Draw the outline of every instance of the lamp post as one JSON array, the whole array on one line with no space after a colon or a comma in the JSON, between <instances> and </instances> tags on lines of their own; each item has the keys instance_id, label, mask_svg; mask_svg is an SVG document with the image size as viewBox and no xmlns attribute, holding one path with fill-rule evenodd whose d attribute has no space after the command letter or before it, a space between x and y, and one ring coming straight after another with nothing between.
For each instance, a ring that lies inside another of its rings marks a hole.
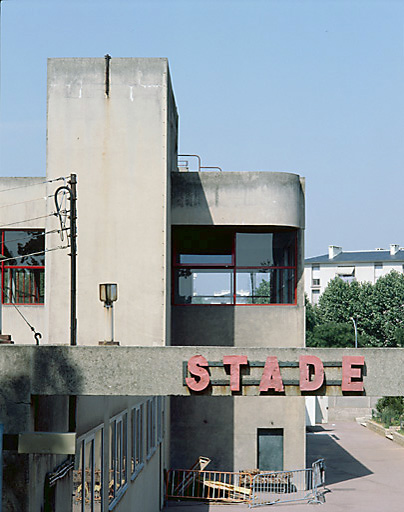
<instances>
[{"instance_id":1,"label":"lamp post","mask_svg":"<svg viewBox=\"0 0 404 512\"><path fill-rule=\"evenodd\" d=\"M104 283L99 285L99 297L102 302L104 302L105 314L105 340L99 343L103 344L114 345L118 345L120 342L114 342L114 327L113 308L113 304L118 298L117 287L117 283Z\"/></svg>"},{"instance_id":2,"label":"lamp post","mask_svg":"<svg viewBox=\"0 0 404 512\"><path fill-rule=\"evenodd\" d=\"M355 320L352 316L350 319L351 319L354 325L355 335L355 348L357 348L357 325Z\"/></svg>"}]
</instances>

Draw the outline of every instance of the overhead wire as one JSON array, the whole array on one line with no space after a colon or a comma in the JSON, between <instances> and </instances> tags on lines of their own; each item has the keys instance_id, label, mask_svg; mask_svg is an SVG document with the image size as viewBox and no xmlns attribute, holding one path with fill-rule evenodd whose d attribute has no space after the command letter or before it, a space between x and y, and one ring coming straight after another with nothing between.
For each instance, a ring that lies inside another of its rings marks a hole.
<instances>
[{"instance_id":1,"label":"overhead wire","mask_svg":"<svg viewBox=\"0 0 404 512\"><path fill-rule=\"evenodd\" d=\"M50 183L63 180L65 180L69 177L60 177L54 179L42 181L41 182L33 183L28 184L10 188L0 190L0 193L5 192L16 190L29 187L31 186L35 186L43 184Z\"/></svg>"},{"instance_id":2,"label":"overhead wire","mask_svg":"<svg viewBox=\"0 0 404 512\"><path fill-rule=\"evenodd\" d=\"M4 205L0 205L0 208L5 208L14 206L24 204L41 200L45 200L49 198L53 197L53 193L52 195L45 196L33 199L31 199L15 203L12 203Z\"/></svg>"},{"instance_id":3,"label":"overhead wire","mask_svg":"<svg viewBox=\"0 0 404 512\"><path fill-rule=\"evenodd\" d=\"M52 212L49 214L45 215L23 220L5 224L1 225L0 224L0 228L6 228L10 226L16 225L29 222L36 220L47 218L47 217L58 216L58 212ZM65 211L59 212L65 214L69 213L69 210Z\"/></svg>"},{"instance_id":4,"label":"overhead wire","mask_svg":"<svg viewBox=\"0 0 404 512\"><path fill-rule=\"evenodd\" d=\"M65 249L70 248L70 245L67 245L63 246L58 246L40 251L35 252L17 256L7 258L0 260L0 263L6 263L4 262L25 258L31 256L33 256L38 255L57 250Z\"/></svg>"},{"instance_id":5,"label":"overhead wire","mask_svg":"<svg viewBox=\"0 0 404 512\"><path fill-rule=\"evenodd\" d=\"M14 242L27 239L31 239L32 230L31 229L27 235L9 240L9 239L5 240L4 243L5 245ZM62 229L54 229L48 231L40 232L39 231L37 235L35 235L37 238L51 234L59 234L61 230ZM66 231L70 229L69 227L66 227L62 230ZM17 231L12 231L15 232Z\"/></svg>"}]
</instances>

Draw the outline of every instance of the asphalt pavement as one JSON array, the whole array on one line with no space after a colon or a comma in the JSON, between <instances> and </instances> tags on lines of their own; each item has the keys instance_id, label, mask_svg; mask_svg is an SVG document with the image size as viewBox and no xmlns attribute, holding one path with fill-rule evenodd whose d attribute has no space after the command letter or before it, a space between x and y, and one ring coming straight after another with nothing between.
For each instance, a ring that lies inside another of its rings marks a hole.
<instances>
[{"instance_id":1,"label":"asphalt pavement","mask_svg":"<svg viewBox=\"0 0 404 512\"><path fill-rule=\"evenodd\" d=\"M278 504L251 509L245 504L213 504L189 502L169 502L163 512L242 512L248 510L291 512L327 512L366 512L404 512L404 448L354 422L322 425L307 434L307 462L309 467L314 460L324 457L326 465L326 489L324 493L324 503L320 505L310 504L306 502Z\"/></svg>"}]
</instances>

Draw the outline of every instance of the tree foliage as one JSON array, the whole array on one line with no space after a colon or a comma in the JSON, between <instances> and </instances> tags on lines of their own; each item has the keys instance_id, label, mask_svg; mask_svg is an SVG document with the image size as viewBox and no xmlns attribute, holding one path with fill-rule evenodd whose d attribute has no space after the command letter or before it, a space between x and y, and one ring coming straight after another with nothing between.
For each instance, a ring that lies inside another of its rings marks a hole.
<instances>
[{"instance_id":1,"label":"tree foliage","mask_svg":"<svg viewBox=\"0 0 404 512\"><path fill-rule=\"evenodd\" d=\"M395 397L384 397L379 399L376 404L376 419L378 419L387 427L391 425L399 425L402 420L404 416L404 397L400 396Z\"/></svg>"},{"instance_id":2,"label":"tree foliage","mask_svg":"<svg viewBox=\"0 0 404 512\"><path fill-rule=\"evenodd\" d=\"M356 281L349 283L338 277L331 281L322 295L317 306L306 306L307 346L354 346L354 326L352 321L354 317L358 330L358 346L380 346L389 347L404 346L404 275L393 270L385 276L379 278L374 285L368 282L360 283ZM344 342L344 334L347 338L347 343ZM348 338L352 341L348 344Z\"/></svg>"}]
</instances>

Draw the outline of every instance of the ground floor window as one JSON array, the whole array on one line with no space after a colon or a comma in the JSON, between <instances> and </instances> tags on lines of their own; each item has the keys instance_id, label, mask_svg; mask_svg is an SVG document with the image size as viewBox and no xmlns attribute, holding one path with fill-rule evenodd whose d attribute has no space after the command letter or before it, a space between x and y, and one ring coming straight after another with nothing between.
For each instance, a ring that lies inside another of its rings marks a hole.
<instances>
[{"instance_id":1,"label":"ground floor window","mask_svg":"<svg viewBox=\"0 0 404 512\"><path fill-rule=\"evenodd\" d=\"M110 464L109 465L109 488L108 493L110 505L122 495L125 491L127 483L127 456L128 452L127 423L127 413L125 412L111 419L109 429Z\"/></svg>"},{"instance_id":2,"label":"ground floor window","mask_svg":"<svg viewBox=\"0 0 404 512\"><path fill-rule=\"evenodd\" d=\"M143 420L144 422L143 413L144 407L142 403L131 410L131 471L132 479L136 477L144 465L143 432Z\"/></svg>"},{"instance_id":3,"label":"ground floor window","mask_svg":"<svg viewBox=\"0 0 404 512\"><path fill-rule=\"evenodd\" d=\"M78 439L78 446L75 461L75 468L73 474L73 512L102 512L103 508L102 497L103 467L103 428L100 426Z\"/></svg>"},{"instance_id":4,"label":"ground floor window","mask_svg":"<svg viewBox=\"0 0 404 512\"><path fill-rule=\"evenodd\" d=\"M147 401L146 405L147 415L146 445L147 457L148 459L152 456L156 449L156 396Z\"/></svg>"},{"instance_id":5,"label":"ground floor window","mask_svg":"<svg viewBox=\"0 0 404 512\"><path fill-rule=\"evenodd\" d=\"M160 443L162 442L164 437L165 431L164 432L165 422L165 397L161 396L157 396L157 442Z\"/></svg>"},{"instance_id":6,"label":"ground floor window","mask_svg":"<svg viewBox=\"0 0 404 512\"><path fill-rule=\"evenodd\" d=\"M1 266L2 302L5 304L43 304L45 291L45 237L44 230L0 230L0 237L1 243L0 254L4 257Z\"/></svg>"}]
</instances>

